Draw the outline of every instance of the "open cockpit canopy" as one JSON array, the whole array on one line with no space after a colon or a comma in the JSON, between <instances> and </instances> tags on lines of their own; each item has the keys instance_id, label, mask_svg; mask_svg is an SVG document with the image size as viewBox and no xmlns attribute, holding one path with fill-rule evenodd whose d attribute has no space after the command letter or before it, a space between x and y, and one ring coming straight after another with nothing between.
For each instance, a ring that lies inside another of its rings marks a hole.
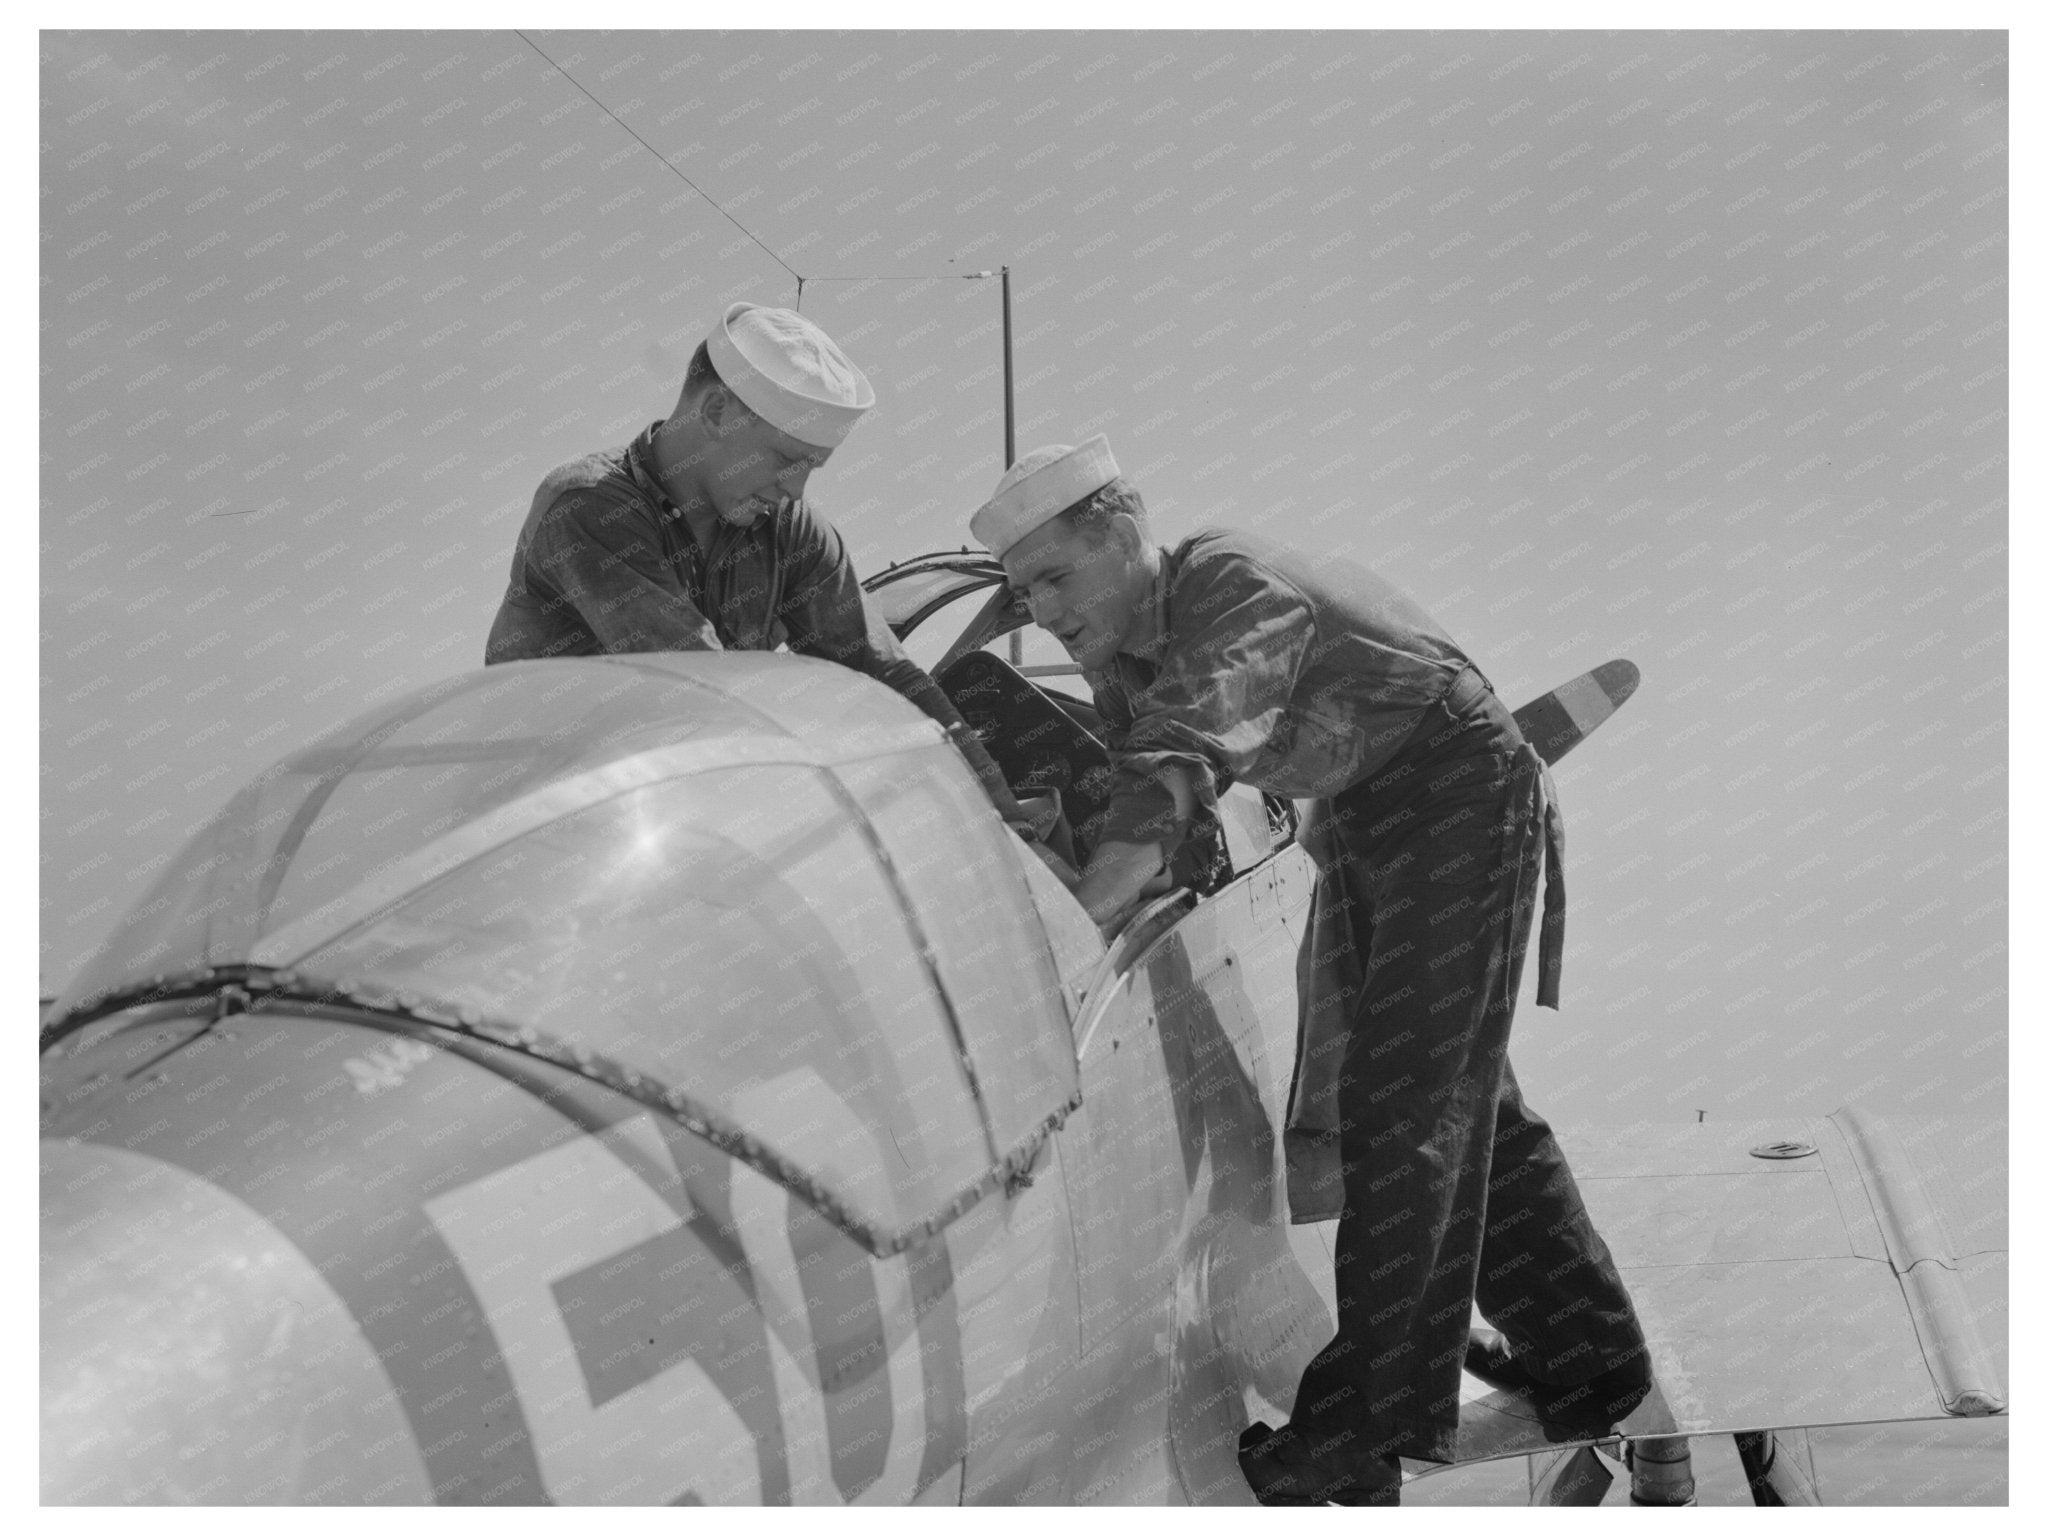
<instances>
[{"instance_id":1,"label":"open cockpit canopy","mask_svg":"<svg viewBox=\"0 0 2048 1536\"><path fill-rule=\"evenodd\" d=\"M985 553L965 551L932 553L889 566L862 582L869 605L901 639L942 608L970 592L984 591L1005 581L1002 567Z\"/></svg>"},{"instance_id":2,"label":"open cockpit canopy","mask_svg":"<svg viewBox=\"0 0 2048 1536\"><path fill-rule=\"evenodd\" d=\"M875 1253L904 1248L1025 1165L1078 1096L1073 1046L1058 977L1012 839L939 729L891 691L831 664L773 655L667 654L516 663L441 682L357 719L262 773L190 842L53 1011L54 1024L207 967L287 972L297 987L410 997L451 1015L536 1031L571 1050L593 1051L680 1094L711 1139L795 1189Z\"/></svg>"}]
</instances>

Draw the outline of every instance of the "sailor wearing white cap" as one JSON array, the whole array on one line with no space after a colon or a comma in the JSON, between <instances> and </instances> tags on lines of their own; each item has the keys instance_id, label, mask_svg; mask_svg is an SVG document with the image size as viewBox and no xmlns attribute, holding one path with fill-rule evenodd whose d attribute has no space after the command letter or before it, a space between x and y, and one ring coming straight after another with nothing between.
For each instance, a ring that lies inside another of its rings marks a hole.
<instances>
[{"instance_id":1,"label":"sailor wearing white cap","mask_svg":"<svg viewBox=\"0 0 2048 1536\"><path fill-rule=\"evenodd\" d=\"M818 325L794 311L735 302L718 318L692 357L673 411L625 445L584 456L552 470L539 486L519 534L506 591L486 644L485 662L661 650L788 649L845 664L890 685L950 730L1005 818L1021 828L1024 818L997 769L941 690L903 651L885 624L868 610L839 533L801 498L810 474L824 464L876 398L867 378Z\"/></svg>"},{"instance_id":2,"label":"sailor wearing white cap","mask_svg":"<svg viewBox=\"0 0 2048 1536\"><path fill-rule=\"evenodd\" d=\"M805 444L829 450L840 445L876 397L866 378L819 326L794 311L735 302L705 339L706 354L719 379L757 416Z\"/></svg>"},{"instance_id":3,"label":"sailor wearing white cap","mask_svg":"<svg viewBox=\"0 0 2048 1536\"><path fill-rule=\"evenodd\" d=\"M1206 807L1234 779L1320 806L1319 879L1301 956L1303 1040L1286 1136L1290 1203L1299 1221L1337 1216L1338 1335L1306 1368L1285 1428L1252 1427L1241 1444L1241 1467L1262 1503L1398 1502L1399 1456L1449 1461L1456 1445L1461 1361L1607 1426L1639 1402L1650 1381L1640 1324L1547 1125L1524 1106L1506 1063L1507 1036L1533 916L1538 858L1550 856L1539 1001L1555 1006L1563 889L1556 879L1559 825L1540 761L1470 659L1422 608L1366 567L1233 531L1206 528L1169 549L1151 542L1144 506L1102 437L1027 453L970 521L1040 625L1060 639L1092 685L1115 771L1109 803L1075 894L1106 932L1117 928ZM1508 1342L1466 1338L1474 1300Z\"/></svg>"}]
</instances>

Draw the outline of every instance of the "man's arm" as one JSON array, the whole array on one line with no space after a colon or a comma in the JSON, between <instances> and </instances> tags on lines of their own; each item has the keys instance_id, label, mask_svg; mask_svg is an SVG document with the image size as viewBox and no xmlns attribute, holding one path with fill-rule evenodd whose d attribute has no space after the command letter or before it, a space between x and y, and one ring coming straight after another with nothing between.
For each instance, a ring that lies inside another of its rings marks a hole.
<instances>
[{"instance_id":1,"label":"man's arm","mask_svg":"<svg viewBox=\"0 0 2048 1536\"><path fill-rule=\"evenodd\" d=\"M1098 846L1072 891L1108 942L1143 898L1163 892L1166 867L1159 842L1141 844L1104 841Z\"/></svg>"},{"instance_id":2,"label":"man's arm","mask_svg":"<svg viewBox=\"0 0 2048 1536\"><path fill-rule=\"evenodd\" d=\"M1241 555L1218 555L1183 568L1174 585L1175 626L1154 680L1133 699L1109 677L1096 691L1116 772L1104 828L1075 893L1106 932L1114 930L1183 841L1198 805L1213 808L1218 793L1260 754L1278 730L1315 635L1312 611L1297 589Z\"/></svg>"},{"instance_id":3,"label":"man's arm","mask_svg":"<svg viewBox=\"0 0 2048 1536\"><path fill-rule=\"evenodd\" d=\"M528 547L527 563L577 614L607 653L723 649L714 629L692 600L667 553L659 523L652 511L593 491L577 490L560 495L538 521Z\"/></svg>"},{"instance_id":4,"label":"man's arm","mask_svg":"<svg viewBox=\"0 0 2048 1536\"><path fill-rule=\"evenodd\" d=\"M795 651L841 663L885 683L946 729L1005 822L1029 839L1029 821L996 764L937 683L905 654L886 624L869 609L838 531L800 502L785 512L791 524L783 557L787 563L785 593L780 613Z\"/></svg>"}]
</instances>

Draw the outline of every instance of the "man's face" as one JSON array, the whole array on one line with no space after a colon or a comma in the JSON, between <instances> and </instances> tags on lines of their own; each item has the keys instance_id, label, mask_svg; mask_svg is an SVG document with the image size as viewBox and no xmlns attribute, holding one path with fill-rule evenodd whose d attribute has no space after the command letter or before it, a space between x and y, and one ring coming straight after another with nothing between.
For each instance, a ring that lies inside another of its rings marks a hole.
<instances>
[{"instance_id":1,"label":"man's face","mask_svg":"<svg viewBox=\"0 0 2048 1536\"><path fill-rule=\"evenodd\" d=\"M1025 600L1035 624L1058 638L1075 662L1086 669L1101 669L1119 648L1147 594L1150 576L1136 556L1142 541L1129 517L1113 517L1100 543L1058 517L1034 530L1003 554L1002 561L1011 589Z\"/></svg>"},{"instance_id":2,"label":"man's face","mask_svg":"<svg viewBox=\"0 0 2048 1536\"><path fill-rule=\"evenodd\" d=\"M708 437L700 484L721 521L745 528L774 513L785 500L801 496L810 473L828 460L832 450L803 442L764 421L723 391L710 391L704 414Z\"/></svg>"}]
</instances>

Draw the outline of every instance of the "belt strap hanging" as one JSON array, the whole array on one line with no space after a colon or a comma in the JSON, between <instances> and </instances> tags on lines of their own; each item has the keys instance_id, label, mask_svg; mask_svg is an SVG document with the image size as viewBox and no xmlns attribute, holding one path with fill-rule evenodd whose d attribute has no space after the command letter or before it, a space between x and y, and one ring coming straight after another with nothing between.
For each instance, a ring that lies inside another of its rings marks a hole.
<instances>
[{"instance_id":1,"label":"belt strap hanging","mask_svg":"<svg viewBox=\"0 0 2048 1536\"><path fill-rule=\"evenodd\" d=\"M1543 820L1545 883L1538 958L1539 963L1537 1005L1558 1008L1566 909L1566 900L1563 865L1564 829L1549 769L1538 757L1537 796Z\"/></svg>"}]
</instances>

